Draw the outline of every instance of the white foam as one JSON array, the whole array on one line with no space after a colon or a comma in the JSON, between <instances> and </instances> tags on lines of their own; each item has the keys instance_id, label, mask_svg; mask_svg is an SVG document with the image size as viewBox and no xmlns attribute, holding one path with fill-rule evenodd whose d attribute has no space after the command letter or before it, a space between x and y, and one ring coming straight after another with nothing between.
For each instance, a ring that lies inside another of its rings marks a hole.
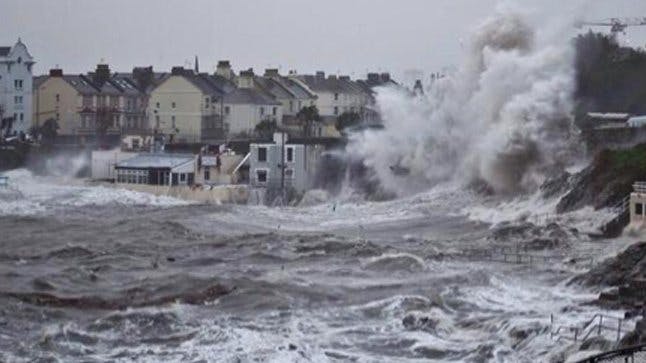
<instances>
[{"instance_id":1,"label":"white foam","mask_svg":"<svg viewBox=\"0 0 646 363\"><path fill-rule=\"evenodd\" d=\"M24 169L17 169L5 173L9 178L10 187L13 192L12 198L4 198L0 193L0 215L16 215L20 216L37 215L56 210L75 207L116 205L129 206L141 206L164 207L190 204L189 202L165 196L159 196L121 189L85 185L82 180L68 177L37 176Z\"/></svg>"}]
</instances>

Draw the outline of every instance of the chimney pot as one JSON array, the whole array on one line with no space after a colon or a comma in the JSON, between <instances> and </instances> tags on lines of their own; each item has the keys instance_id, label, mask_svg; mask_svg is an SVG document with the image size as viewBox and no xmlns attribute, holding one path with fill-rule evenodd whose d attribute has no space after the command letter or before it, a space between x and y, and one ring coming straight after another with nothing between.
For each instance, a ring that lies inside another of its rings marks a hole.
<instances>
[{"instance_id":1,"label":"chimney pot","mask_svg":"<svg viewBox=\"0 0 646 363\"><path fill-rule=\"evenodd\" d=\"M49 74L50 77L62 77L63 75L63 70L59 68L54 68L56 69L50 69Z\"/></svg>"}]
</instances>

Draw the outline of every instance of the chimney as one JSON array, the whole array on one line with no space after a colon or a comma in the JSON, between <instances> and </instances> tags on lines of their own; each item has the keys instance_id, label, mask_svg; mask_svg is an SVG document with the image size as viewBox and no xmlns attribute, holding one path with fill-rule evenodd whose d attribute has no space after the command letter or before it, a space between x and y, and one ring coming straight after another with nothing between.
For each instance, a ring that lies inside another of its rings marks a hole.
<instances>
[{"instance_id":1,"label":"chimney","mask_svg":"<svg viewBox=\"0 0 646 363\"><path fill-rule=\"evenodd\" d=\"M279 73L278 69L265 69L264 77L279 77Z\"/></svg>"},{"instance_id":2,"label":"chimney","mask_svg":"<svg viewBox=\"0 0 646 363\"><path fill-rule=\"evenodd\" d=\"M316 74L316 79L319 80L324 80L325 78L325 72L321 71L317 71Z\"/></svg>"},{"instance_id":3,"label":"chimney","mask_svg":"<svg viewBox=\"0 0 646 363\"><path fill-rule=\"evenodd\" d=\"M101 86L110 79L110 72L109 65L105 64L98 64L96 68L95 74L93 76L93 80L97 85Z\"/></svg>"},{"instance_id":4,"label":"chimney","mask_svg":"<svg viewBox=\"0 0 646 363\"><path fill-rule=\"evenodd\" d=\"M238 78L237 79L237 84L239 88L253 88L254 86L254 73L252 68L249 69L245 71L241 71Z\"/></svg>"},{"instance_id":5,"label":"chimney","mask_svg":"<svg viewBox=\"0 0 646 363\"><path fill-rule=\"evenodd\" d=\"M381 76L381 81L385 83L390 81L390 74L388 73L382 73Z\"/></svg>"},{"instance_id":6,"label":"chimney","mask_svg":"<svg viewBox=\"0 0 646 363\"><path fill-rule=\"evenodd\" d=\"M50 77L63 77L63 70L59 68L54 68L56 69L50 69L49 74Z\"/></svg>"},{"instance_id":7,"label":"chimney","mask_svg":"<svg viewBox=\"0 0 646 363\"><path fill-rule=\"evenodd\" d=\"M178 76L179 75L185 75L185 70L183 67L179 66L173 66L171 70L171 74L174 75Z\"/></svg>"},{"instance_id":8,"label":"chimney","mask_svg":"<svg viewBox=\"0 0 646 363\"><path fill-rule=\"evenodd\" d=\"M379 82L379 74L377 73L368 73L367 76L367 80L372 83L376 83Z\"/></svg>"},{"instance_id":9,"label":"chimney","mask_svg":"<svg viewBox=\"0 0 646 363\"><path fill-rule=\"evenodd\" d=\"M413 92L417 95L423 95L424 93L423 85L422 84L421 80L417 79L419 80L416 80L413 90Z\"/></svg>"},{"instance_id":10,"label":"chimney","mask_svg":"<svg viewBox=\"0 0 646 363\"><path fill-rule=\"evenodd\" d=\"M232 79L232 74L230 62L227 60L220 60L217 65L216 72L216 74L230 80Z\"/></svg>"},{"instance_id":11,"label":"chimney","mask_svg":"<svg viewBox=\"0 0 646 363\"><path fill-rule=\"evenodd\" d=\"M339 75L339 80L344 81L350 81L350 76L344 75L340 76Z\"/></svg>"},{"instance_id":12,"label":"chimney","mask_svg":"<svg viewBox=\"0 0 646 363\"><path fill-rule=\"evenodd\" d=\"M141 90L145 90L152 85L154 79L153 66L149 66L147 67L134 67L132 72L134 80L136 81L138 86Z\"/></svg>"}]
</instances>

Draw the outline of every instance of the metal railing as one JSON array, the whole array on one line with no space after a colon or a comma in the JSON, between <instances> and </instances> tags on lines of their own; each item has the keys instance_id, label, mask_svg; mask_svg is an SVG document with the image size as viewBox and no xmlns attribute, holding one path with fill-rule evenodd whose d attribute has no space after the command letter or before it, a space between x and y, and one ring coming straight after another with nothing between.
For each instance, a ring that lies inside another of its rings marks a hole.
<instances>
[{"instance_id":1,"label":"metal railing","mask_svg":"<svg viewBox=\"0 0 646 363\"><path fill-rule=\"evenodd\" d=\"M646 361L646 344L639 345L606 352L578 361L577 363L591 363L606 362L629 363L640 363Z\"/></svg>"},{"instance_id":2,"label":"metal railing","mask_svg":"<svg viewBox=\"0 0 646 363\"><path fill-rule=\"evenodd\" d=\"M633 184L633 188L634 192L642 194L646 194L646 182L644 182L638 181Z\"/></svg>"},{"instance_id":3,"label":"metal railing","mask_svg":"<svg viewBox=\"0 0 646 363\"><path fill-rule=\"evenodd\" d=\"M582 326L572 326L562 325L554 329L555 321L554 315L550 314L550 338L553 339L557 336L557 341L564 340L568 340L573 342L584 341L588 339L592 335L596 332L596 336L601 336L604 331L616 332L616 342L621 339L623 331L622 327L624 324L625 319L602 314L596 314ZM609 326L605 323L609 321L612 322L616 322L616 325Z\"/></svg>"}]
</instances>

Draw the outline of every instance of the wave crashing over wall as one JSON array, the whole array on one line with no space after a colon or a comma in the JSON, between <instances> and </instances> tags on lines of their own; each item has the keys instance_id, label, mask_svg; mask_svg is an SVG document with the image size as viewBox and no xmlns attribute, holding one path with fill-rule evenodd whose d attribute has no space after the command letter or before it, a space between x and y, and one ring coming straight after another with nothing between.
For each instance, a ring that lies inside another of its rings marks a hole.
<instances>
[{"instance_id":1,"label":"wave crashing over wall","mask_svg":"<svg viewBox=\"0 0 646 363\"><path fill-rule=\"evenodd\" d=\"M573 123L573 96L575 84L574 51L571 44L563 39L545 44L539 44L536 33L523 16L509 12L500 12L479 26L473 34L465 62L457 71L435 82L422 97L411 97L408 92L393 88L379 89L376 101L383 118L385 128L354 135L348 149L350 154L362 159L365 166L374 171L374 176L384 188L402 195L425 190L440 182L453 181L466 185L478 183L500 194L532 191L548 177L561 171L573 161L577 146ZM392 172L394 168L407 171L406 175Z\"/></svg>"}]
</instances>

